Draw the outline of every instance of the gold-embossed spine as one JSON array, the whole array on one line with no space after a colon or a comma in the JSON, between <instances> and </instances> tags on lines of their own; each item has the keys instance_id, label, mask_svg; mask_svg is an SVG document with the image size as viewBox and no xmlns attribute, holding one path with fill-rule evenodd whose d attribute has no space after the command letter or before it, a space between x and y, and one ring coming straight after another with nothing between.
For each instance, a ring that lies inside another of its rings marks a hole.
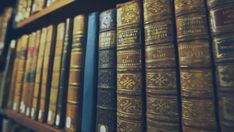
<instances>
[{"instance_id":1,"label":"gold-embossed spine","mask_svg":"<svg viewBox=\"0 0 234 132\"><path fill-rule=\"evenodd\" d=\"M82 97L83 81L84 59L84 51L86 39L87 25L86 16L83 14L76 16L73 21L73 30L72 37L73 35L72 41L72 45L70 61L70 67L68 85L68 89L66 114L66 118L65 129L69 132L80 131L81 122L82 100L81 102Z\"/></svg>"},{"instance_id":2,"label":"gold-embossed spine","mask_svg":"<svg viewBox=\"0 0 234 132\"><path fill-rule=\"evenodd\" d=\"M41 85L41 89L39 107L38 120L41 122L46 122L48 112L49 98L50 92L51 80L53 64L55 47L55 39L56 31L54 26L51 25L46 28L47 36L46 35L45 49L44 56L42 74Z\"/></svg>"},{"instance_id":3,"label":"gold-embossed spine","mask_svg":"<svg viewBox=\"0 0 234 132\"><path fill-rule=\"evenodd\" d=\"M233 28L234 24L234 1L232 0L207 0L207 4L209 9L210 19L210 23L211 27L213 44L214 58L215 63L216 67L216 74L218 98L219 112L219 117L220 121L221 131L225 132L229 132L233 131L234 127L234 104L233 106L234 97L233 99L234 93L234 79L233 75L234 71L234 32Z\"/></svg>"},{"instance_id":4,"label":"gold-embossed spine","mask_svg":"<svg viewBox=\"0 0 234 132\"><path fill-rule=\"evenodd\" d=\"M176 44L173 14L173 4L171 0L144 0L144 19L145 41L145 57L146 79L146 85L147 117L147 129L149 132L158 131L167 131L180 132L180 127L178 93L178 75L176 67L176 55L175 48Z\"/></svg>"},{"instance_id":5,"label":"gold-embossed spine","mask_svg":"<svg viewBox=\"0 0 234 132\"><path fill-rule=\"evenodd\" d=\"M194 131L203 131L210 132L217 131L217 124L215 103L214 84L213 76L210 50L211 46L209 34L208 19L206 10L207 10L205 0L175 0L174 2L175 6L176 26L179 57L180 73L181 90L182 106L182 123L183 131L187 132Z\"/></svg>"},{"instance_id":6,"label":"gold-embossed spine","mask_svg":"<svg viewBox=\"0 0 234 132\"><path fill-rule=\"evenodd\" d=\"M143 45L142 40L142 33L141 29L142 23L142 2L138 0L133 0L128 2L117 5L117 132L139 132L144 131L144 116L143 99L144 95L143 94L144 88L143 84L142 49Z\"/></svg>"},{"instance_id":7,"label":"gold-embossed spine","mask_svg":"<svg viewBox=\"0 0 234 132\"><path fill-rule=\"evenodd\" d=\"M51 90L50 94L49 109L47 119L47 123L50 125L54 125L55 121L56 113L56 109L58 93L59 85L60 75L60 71L62 58L62 54L64 46L65 30L65 23L59 23L57 27L56 42L54 57L52 76L51 86L50 90Z\"/></svg>"}]
</instances>

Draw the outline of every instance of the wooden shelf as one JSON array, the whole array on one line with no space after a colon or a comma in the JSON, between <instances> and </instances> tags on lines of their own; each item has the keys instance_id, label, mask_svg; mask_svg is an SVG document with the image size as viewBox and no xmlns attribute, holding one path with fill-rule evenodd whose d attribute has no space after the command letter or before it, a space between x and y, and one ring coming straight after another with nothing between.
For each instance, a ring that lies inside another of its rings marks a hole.
<instances>
[{"instance_id":1,"label":"wooden shelf","mask_svg":"<svg viewBox=\"0 0 234 132\"><path fill-rule=\"evenodd\" d=\"M17 113L11 110L4 110L4 111L0 113L5 116L10 119L11 119L20 124L32 130L36 131L51 132L62 132L62 130L61 129L57 129L53 127L46 124L42 123L38 121L36 121L24 116L24 115Z\"/></svg>"},{"instance_id":2,"label":"wooden shelf","mask_svg":"<svg viewBox=\"0 0 234 132\"><path fill-rule=\"evenodd\" d=\"M37 13L34 14L28 18L27 18L24 20L16 24L16 28L21 28L41 18L49 14L54 12L55 11L70 5L76 1L74 0L62 0L57 2L56 2L52 4L52 5L48 7L43 9Z\"/></svg>"}]
</instances>

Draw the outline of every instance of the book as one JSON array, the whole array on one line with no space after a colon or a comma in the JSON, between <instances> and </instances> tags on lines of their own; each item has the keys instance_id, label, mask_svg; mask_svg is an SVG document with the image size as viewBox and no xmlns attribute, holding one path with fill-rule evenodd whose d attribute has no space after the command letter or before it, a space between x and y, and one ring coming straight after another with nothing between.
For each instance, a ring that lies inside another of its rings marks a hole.
<instances>
[{"instance_id":1,"label":"book","mask_svg":"<svg viewBox=\"0 0 234 132\"><path fill-rule=\"evenodd\" d=\"M6 65L3 73L3 77L1 81L1 86L0 84L1 89L0 94L1 92L0 98L1 96L0 101L0 108L6 108L7 106L7 99L11 96L10 94L12 90L13 89L8 88L10 85L13 72L14 64L15 55L16 47L16 42L15 40L11 40L9 49L8 49Z\"/></svg>"},{"instance_id":2,"label":"book","mask_svg":"<svg viewBox=\"0 0 234 132\"><path fill-rule=\"evenodd\" d=\"M87 25L86 15L82 14L75 17L74 16L73 22L72 43L71 55L70 60L69 76L68 85L68 89L66 107L66 118L65 127L66 131L70 132L73 131L80 131L81 129L81 125L82 105L82 101L83 81L84 61L84 57L86 41Z\"/></svg>"},{"instance_id":3,"label":"book","mask_svg":"<svg viewBox=\"0 0 234 132\"><path fill-rule=\"evenodd\" d=\"M35 0L33 1L32 10L32 14L34 14L38 12L44 8L45 4L45 0Z\"/></svg>"},{"instance_id":4,"label":"book","mask_svg":"<svg viewBox=\"0 0 234 132\"><path fill-rule=\"evenodd\" d=\"M112 132L116 131L116 78L116 8L112 9L106 10L100 13L99 18L99 37L98 52L99 56L98 63L98 69L97 100L97 108L96 131L99 132L104 131L108 132Z\"/></svg>"},{"instance_id":5,"label":"book","mask_svg":"<svg viewBox=\"0 0 234 132\"><path fill-rule=\"evenodd\" d=\"M60 128L64 128L65 122L66 116L65 118L66 112L66 108L67 96L69 75L70 59L71 50L72 38L72 20L69 18L66 19L65 30L64 47L62 53L62 58L60 72L60 78L58 92L56 110L56 116L55 125Z\"/></svg>"},{"instance_id":6,"label":"book","mask_svg":"<svg viewBox=\"0 0 234 132\"><path fill-rule=\"evenodd\" d=\"M180 117L179 113L180 109L179 103L179 76L178 72L176 59L177 59L175 31L173 12L173 2L169 0L162 1L160 0L144 0L144 20L145 42L145 59L146 81L146 104L147 109L146 113L147 119L147 131L171 131L180 132Z\"/></svg>"},{"instance_id":7,"label":"book","mask_svg":"<svg viewBox=\"0 0 234 132\"><path fill-rule=\"evenodd\" d=\"M97 60L98 34L98 12L91 12L88 16L87 35L87 40L85 53L84 72L83 98L82 109L82 120L81 131L90 132L91 132L95 131L96 117L96 103L97 79Z\"/></svg>"},{"instance_id":8,"label":"book","mask_svg":"<svg viewBox=\"0 0 234 132\"><path fill-rule=\"evenodd\" d=\"M209 34L208 20L206 9L207 11L206 5L204 0L175 0L175 13L176 19L177 37L178 45L180 73L181 91L182 113L182 125L183 131L217 131L216 118L215 98L214 93L213 72L213 68L211 62L211 46Z\"/></svg>"},{"instance_id":9,"label":"book","mask_svg":"<svg viewBox=\"0 0 234 132\"><path fill-rule=\"evenodd\" d=\"M234 8L234 1L230 0L212 0L214 1L208 0L207 2L209 9L210 17L210 22L212 35L213 45L213 50L214 54L213 54L216 67L217 92L218 96L219 113L219 117L221 129L221 131L226 132L233 131L234 127L234 116L233 106L234 97L233 99L234 91L232 88L234 87L234 80L233 76L234 70L234 36L233 38L234 32L233 28L234 24L234 19L233 15L234 11L233 6Z\"/></svg>"},{"instance_id":10,"label":"book","mask_svg":"<svg viewBox=\"0 0 234 132\"><path fill-rule=\"evenodd\" d=\"M31 88L31 85L34 85L30 82L32 82L32 80L30 76L30 74L33 58L33 52L35 44L35 41L36 33L34 32L29 35L28 48L27 53L27 57L26 64L24 75L24 79L22 91L21 98L20 109L20 113L27 115L28 115L29 110L28 109L28 103L27 103L29 99L29 92Z\"/></svg>"},{"instance_id":11,"label":"book","mask_svg":"<svg viewBox=\"0 0 234 132\"><path fill-rule=\"evenodd\" d=\"M142 5L141 1L137 0L131 0L131 1L119 4L117 4L117 131L120 132L131 131L138 132L145 131L144 103L144 95L143 91L144 89L143 78L144 74L142 54L143 50L142 33Z\"/></svg>"},{"instance_id":12,"label":"book","mask_svg":"<svg viewBox=\"0 0 234 132\"><path fill-rule=\"evenodd\" d=\"M60 77L61 64L63 52L64 45L65 31L65 23L59 23L57 27L56 42L53 66L52 74L52 78L50 90L51 91L50 94L49 109L48 113L47 122L49 125L54 125L56 116L56 111L57 99L59 87L59 83Z\"/></svg>"},{"instance_id":13,"label":"book","mask_svg":"<svg viewBox=\"0 0 234 132\"><path fill-rule=\"evenodd\" d=\"M46 43L47 30L48 29L44 28L41 30L41 34L39 46L39 50L37 62L36 74L35 79L33 95L32 102L31 113L31 117L32 119L37 120L39 105L39 100L41 99L39 99L41 91L42 73L43 75L42 71L43 67L44 55L46 45L45 41Z\"/></svg>"},{"instance_id":14,"label":"book","mask_svg":"<svg viewBox=\"0 0 234 132\"><path fill-rule=\"evenodd\" d=\"M49 102L50 96L49 98L50 93L51 81L52 81L51 79L52 73L55 48L56 31L55 26L51 25L47 27L47 31L46 37L45 48L44 57L42 74L41 83L41 87L40 100L38 116L38 120L41 122L46 122L48 113Z\"/></svg>"},{"instance_id":15,"label":"book","mask_svg":"<svg viewBox=\"0 0 234 132\"><path fill-rule=\"evenodd\" d=\"M15 90L14 89L14 93L13 110L16 112L21 112L18 110L21 110L20 105L21 107L21 98L23 86L24 78L25 78L24 74L26 69L25 67L26 65L28 45L29 36L27 35L23 35L20 39L18 43L19 48L19 52L17 54L18 58L16 78L14 86L13 86Z\"/></svg>"}]
</instances>

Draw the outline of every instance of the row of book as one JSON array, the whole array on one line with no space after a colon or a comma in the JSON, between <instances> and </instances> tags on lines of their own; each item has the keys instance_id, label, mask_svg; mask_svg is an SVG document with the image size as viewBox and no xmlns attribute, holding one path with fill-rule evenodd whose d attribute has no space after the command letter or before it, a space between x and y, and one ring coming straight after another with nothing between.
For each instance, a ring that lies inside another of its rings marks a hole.
<instances>
[{"instance_id":1,"label":"row of book","mask_svg":"<svg viewBox=\"0 0 234 132\"><path fill-rule=\"evenodd\" d=\"M8 24L12 14L12 8L8 7L10 8L6 8L0 15L0 53L1 55L4 46L6 34L7 32Z\"/></svg>"},{"instance_id":2,"label":"row of book","mask_svg":"<svg viewBox=\"0 0 234 132\"><path fill-rule=\"evenodd\" d=\"M37 13L38 12L44 8L48 7L55 3L56 1L60 1L58 0L18 0L17 3L18 1L17 8L17 13L15 19L16 22L19 22L29 17L33 14Z\"/></svg>"},{"instance_id":3,"label":"row of book","mask_svg":"<svg viewBox=\"0 0 234 132\"><path fill-rule=\"evenodd\" d=\"M147 0L133 0L116 5L116 9L111 9L98 13L82 14L58 24L41 29L28 35L24 35L17 40L16 58L15 58L10 86L10 94L8 100L8 107L33 119L71 131L80 130L86 132L92 132L96 130L100 132L124 132L183 131L187 132L196 131L202 131L211 132L216 131L231 132L234 128L234 95L234 36L234 2L230 0Z\"/></svg>"}]
</instances>

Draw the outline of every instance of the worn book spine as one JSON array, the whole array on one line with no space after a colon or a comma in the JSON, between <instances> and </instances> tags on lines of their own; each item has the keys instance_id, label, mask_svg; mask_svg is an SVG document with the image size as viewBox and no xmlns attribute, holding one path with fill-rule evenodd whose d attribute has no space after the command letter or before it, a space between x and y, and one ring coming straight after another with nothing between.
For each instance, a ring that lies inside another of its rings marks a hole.
<instances>
[{"instance_id":1,"label":"worn book spine","mask_svg":"<svg viewBox=\"0 0 234 132\"><path fill-rule=\"evenodd\" d=\"M3 77L1 81L1 95L0 95L1 97L0 108L7 108L7 102L9 98L12 94L10 96L11 89L9 88L12 75L13 71L15 55L16 47L16 42L15 40L11 40L9 49L8 50L6 61L6 65L3 73Z\"/></svg>"},{"instance_id":2,"label":"worn book spine","mask_svg":"<svg viewBox=\"0 0 234 132\"><path fill-rule=\"evenodd\" d=\"M67 100L68 82L69 75L70 59L71 50L72 38L72 20L69 18L67 18L66 21L65 30L64 47L62 53L62 58L60 72L60 78L58 92L57 100L56 113L56 118L55 123L56 127L63 128L64 128L65 122L66 116L65 118L66 112L66 104Z\"/></svg>"},{"instance_id":3,"label":"worn book spine","mask_svg":"<svg viewBox=\"0 0 234 132\"><path fill-rule=\"evenodd\" d=\"M20 46L19 55L18 65L17 72L16 80L14 88L15 88L14 95L14 97L13 110L17 112L21 112L19 111L20 109L20 104L22 92L24 79L25 77L24 75L25 71L26 67L25 69L26 64L28 43L29 36L28 35L24 35L24 37L23 35L20 41L20 44L17 44Z\"/></svg>"},{"instance_id":4,"label":"worn book spine","mask_svg":"<svg viewBox=\"0 0 234 132\"><path fill-rule=\"evenodd\" d=\"M173 8L173 2L170 0L163 0L165 1L157 0L144 0L144 20L145 42L145 59L146 81L146 94L147 110L146 114L147 118L147 131L169 131L180 132L180 126L179 103L178 99L179 83L179 79L177 65L176 61L177 57L176 52L176 42L174 25Z\"/></svg>"},{"instance_id":5,"label":"worn book spine","mask_svg":"<svg viewBox=\"0 0 234 132\"><path fill-rule=\"evenodd\" d=\"M31 114L31 118L35 120L37 120L39 104L39 99L41 91L41 84L42 74L44 73L42 73L44 57L45 48L46 42L45 44L46 40L47 32L46 28L43 28L41 32L41 35L39 45L39 50L37 62L36 73L34 87L32 101Z\"/></svg>"},{"instance_id":6,"label":"worn book spine","mask_svg":"<svg viewBox=\"0 0 234 132\"><path fill-rule=\"evenodd\" d=\"M143 89L144 91L143 76L144 76L143 69L142 51L143 46L142 37L142 5L140 0L133 0L128 2L117 5L117 131L120 132L132 131L136 132L140 132L144 131L145 127L144 107L144 96Z\"/></svg>"},{"instance_id":7,"label":"worn book spine","mask_svg":"<svg viewBox=\"0 0 234 132\"><path fill-rule=\"evenodd\" d=\"M44 57L42 74L41 85L40 102L38 117L38 120L41 122L46 122L48 113L49 100L51 83L52 79L51 80L52 76L53 64L55 47L56 43L55 44L56 31L55 26L51 25L47 27L47 34L46 38L45 47Z\"/></svg>"},{"instance_id":8,"label":"worn book spine","mask_svg":"<svg viewBox=\"0 0 234 132\"><path fill-rule=\"evenodd\" d=\"M181 91L182 105L182 123L183 131L187 132L194 131L203 131L210 132L217 131L216 114L214 91L215 89L211 59L211 46L209 34L208 20L206 8L205 0L175 0L175 11L177 34L178 50L179 54Z\"/></svg>"},{"instance_id":9,"label":"worn book spine","mask_svg":"<svg viewBox=\"0 0 234 132\"><path fill-rule=\"evenodd\" d=\"M96 102L97 82L97 60L98 34L98 22L99 24L98 17L98 12L91 12L88 16L87 34L87 38L85 54L85 60L84 67L85 65L84 72L84 82L83 95L82 114L82 120L81 131L90 132L92 132L96 130Z\"/></svg>"},{"instance_id":10,"label":"worn book spine","mask_svg":"<svg viewBox=\"0 0 234 132\"><path fill-rule=\"evenodd\" d=\"M234 106L233 101L234 103L234 79L233 75L234 71L234 19L234 1L232 0L208 0L207 3L209 8L210 18L210 22L212 34L213 45L214 59L216 67L216 72L217 88L219 107L219 116L221 128L221 131L226 132L230 132L234 130Z\"/></svg>"},{"instance_id":11,"label":"worn book spine","mask_svg":"<svg viewBox=\"0 0 234 132\"><path fill-rule=\"evenodd\" d=\"M99 37L98 52L99 56L98 63L98 73L97 104L97 109L96 130L97 132L101 132L105 129L105 132L115 132L116 130L116 9L114 8L115 9L111 9L101 12L99 16Z\"/></svg>"},{"instance_id":12,"label":"worn book spine","mask_svg":"<svg viewBox=\"0 0 234 132\"><path fill-rule=\"evenodd\" d=\"M14 97L15 86L14 88L16 82L17 70L18 65L19 55L20 46L17 45L20 44L20 39L18 39L16 43L16 47L14 60L12 75L10 82L9 82L10 84L8 85L10 89L8 98L7 103L7 107L8 109L12 109Z\"/></svg>"},{"instance_id":13,"label":"worn book spine","mask_svg":"<svg viewBox=\"0 0 234 132\"><path fill-rule=\"evenodd\" d=\"M85 46L86 42L87 24L86 16L83 14L76 16L73 21L73 22L72 45L70 63L69 74L68 86L68 90L66 106L66 120L65 127L66 131L71 132L76 131L80 131L81 124L82 98L83 81L84 61Z\"/></svg>"},{"instance_id":14,"label":"worn book spine","mask_svg":"<svg viewBox=\"0 0 234 132\"><path fill-rule=\"evenodd\" d=\"M32 55L32 63L29 74L29 85L28 94L28 98L26 102L27 105L26 110L26 115L30 117L31 115L31 111L33 100L34 87L35 83L36 76L37 62L39 51L39 46L40 42L41 32L39 29L36 33L34 43L35 43L33 48Z\"/></svg>"},{"instance_id":15,"label":"worn book spine","mask_svg":"<svg viewBox=\"0 0 234 132\"><path fill-rule=\"evenodd\" d=\"M65 31L65 23L61 23L57 26L56 43L54 58L54 61L52 73L52 79L50 91L49 109L47 119L47 123L50 125L54 125L55 122L56 112L57 99L59 86L60 75L60 71L62 58L62 53L64 45Z\"/></svg>"},{"instance_id":16,"label":"worn book spine","mask_svg":"<svg viewBox=\"0 0 234 132\"><path fill-rule=\"evenodd\" d=\"M31 85L31 80L30 73L32 65L33 53L34 48L35 44L35 41L36 33L34 32L29 35L28 49L27 52L27 58L25 70L24 75L25 78L24 79L22 92L21 97L22 95L20 106L20 113L28 115L27 107L28 105L27 103L29 99L29 92Z\"/></svg>"},{"instance_id":17,"label":"worn book spine","mask_svg":"<svg viewBox=\"0 0 234 132\"><path fill-rule=\"evenodd\" d=\"M43 9L45 5L45 0L35 0L33 1L32 10L32 14L36 13Z\"/></svg>"}]
</instances>

